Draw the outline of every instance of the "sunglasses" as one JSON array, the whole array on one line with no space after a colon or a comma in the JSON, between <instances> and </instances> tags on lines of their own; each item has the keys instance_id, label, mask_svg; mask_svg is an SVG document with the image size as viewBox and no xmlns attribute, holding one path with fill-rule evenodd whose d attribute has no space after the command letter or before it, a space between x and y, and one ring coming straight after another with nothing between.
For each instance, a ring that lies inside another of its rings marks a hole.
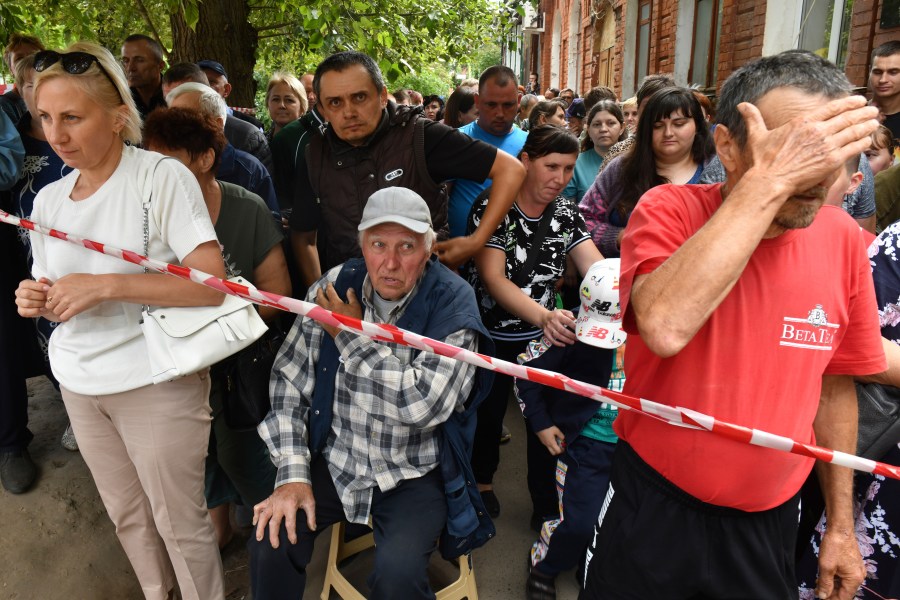
<instances>
[{"instance_id":1,"label":"sunglasses","mask_svg":"<svg viewBox=\"0 0 900 600\"><path fill-rule=\"evenodd\" d=\"M54 51L42 51L35 54L34 68L36 72L41 72L45 70L60 61L64 71L73 75L78 75L83 74L90 68L92 64L96 64L100 70L118 92L118 87L111 76L96 56L88 53L79 51L66 53L61 53Z\"/></svg>"}]
</instances>

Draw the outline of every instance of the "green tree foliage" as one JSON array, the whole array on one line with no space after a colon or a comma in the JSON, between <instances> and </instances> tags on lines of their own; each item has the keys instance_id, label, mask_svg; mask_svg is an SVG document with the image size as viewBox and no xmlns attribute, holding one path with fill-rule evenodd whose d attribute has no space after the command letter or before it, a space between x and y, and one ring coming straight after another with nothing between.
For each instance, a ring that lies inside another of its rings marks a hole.
<instances>
[{"instance_id":1,"label":"green tree foliage","mask_svg":"<svg viewBox=\"0 0 900 600\"><path fill-rule=\"evenodd\" d=\"M446 98L454 88L456 84L450 72L442 62L415 72L411 72L401 76L389 85L391 91L398 89L412 89L418 91L424 95L431 95L436 94Z\"/></svg>"},{"instance_id":2,"label":"green tree foliage","mask_svg":"<svg viewBox=\"0 0 900 600\"><path fill-rule=\"evenodd\" d=\"M138 31L158 38L166 49L174 49L170 60L196 60L202 57L190 55L229 44L250 45L252 61L236 54L223 62L230 73L240 74L234 93L251 103L256 83L264 83L270 72L281 67L297 73L312 69L323 57L338 50L355 49L374 57L391 83L405 74L421 72L430 65L467 63L485 43L499 39L513 24L520 9L512 4L520 0L446 0L442 2L422 2L418 0L151 0L1 0L0 5L0 40L5 40L13 30L36 34L50 46L59 47L77 39L94 39L116 52L124 36ZM227 11L247 16L253 39L246 39L240 31L205 30L203 20Z\"/></svg>"},{"instance_id":3,"label":"green tree foliage","mask_svg":"<svg viewBox=\"0 0 900 600\"><path fill-rule=\"evenodd\" d=\"M501 48L499 44L488 44L479 49L472 57L470 63L470 70L471 76L476 78L484 71L490 67L501 63Z\"/></svg>"}]
</instances>

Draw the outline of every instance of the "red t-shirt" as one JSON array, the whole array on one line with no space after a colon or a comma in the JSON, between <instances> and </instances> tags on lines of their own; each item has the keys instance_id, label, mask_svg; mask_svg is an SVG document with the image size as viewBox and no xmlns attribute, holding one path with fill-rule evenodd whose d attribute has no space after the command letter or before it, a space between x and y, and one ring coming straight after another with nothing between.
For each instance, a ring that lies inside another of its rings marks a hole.
<instances>
[{"instance_id":1,"label":"red t-shirt","mask_svg":"<svg viewBox=\"0 0 900 600\"><path fill-rule=\"evenodd\" d=\"M664 360L650 351L637 334L634 316L628 304L633 278L653 271L709 220L722 202L719 185L661 186L648 191L631 216L622 244L621 303L629 339L625 357L626 393L666 404L690 408L728 422L781 435L803 442L814 443L813 421L817 411L823 374L865 375L885 371L871 270L858 225L838 207L824 206L811 226L761 241L736 285L686 347L675 356ZM782 504L797 492L814 464L812 459L727 439L711 433L673 426L624 410L615 423L616 434L629 442L643 459L673 484L706 503L759 512Z\"/></svg>"}]
</instances>

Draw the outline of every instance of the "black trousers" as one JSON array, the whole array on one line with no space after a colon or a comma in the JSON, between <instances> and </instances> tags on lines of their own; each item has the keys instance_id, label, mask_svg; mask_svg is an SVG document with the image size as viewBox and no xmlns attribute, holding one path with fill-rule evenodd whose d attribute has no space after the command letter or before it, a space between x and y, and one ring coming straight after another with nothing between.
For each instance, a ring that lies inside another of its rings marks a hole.
<instances>
[{"instance_id":1,"label":"black trousers","mask_svg":"<svg viewBox=\"0 0 900 600\"><path fill-rule=\"evenodd\" d=\"M481 484L491 484L500 460L500 435L509 397L513 384L513 378L496 372L491 390L478 409L472 456L472 466L476 481ZM533 512L540 517L550 517L558 513L558 503L555 481L556 458L550 454L530 428L526 426L526 446L528 470L527 483L533 506ZM509 341L495 340L495 357L515 363L518 355L525 350L528 341Z\"/></svg>"},{"instance_id":2,"label":"black trousers","mask_svg":"<svg viewBox=\"0 0 900 600\"><path fill-rule=\"evenodd\" d=\"M477 409L477 424L473 442L472 465L477 484L491 484L495 473L499 465L500 453L499 449L502 426L513 382L513 377L495 372L491 390ZM516 363L516 358L525 348L527 342L495 340L495 358Z\"/></svg>"},{"instance_id":3,"label":"black trousers","mask_svg":"<svg viewBox=\"0 0 900 600\"><path fill-rule=\"evenodd\" d=\"M5 263L0 272L0 452L18 451L26 447L33 437L28 429L26 377L37 369L38 353L33 326L30 320L19 316L14 301L14 294L20 280L28 276L21 255L15 227L0 223L0 256L4 257Z\"/></svg>"},{"instance_id":4,"label":"black trousers","mask_svg":"<svg viewBox=\"0 0 900 600\"><path fill-rule=\"evenodd\" d=\"M647 600L695 600L720 598L782 600L798 599L794 554L799 512L799 493L781 505L762 512L749 512L708 504L689 495L669 482L653 469L625 442L620 439L614 456L610 484L586 558L585 581L579 600Z\"/></svg>"},{"instance_id":5,"label":"black trousers","mask_svg":"<svg viewBox=\"0 0 900 600\"><path fill-rule=\"evenodd\" d=\"M446 502L440 470L436 469L422 477L405 481L395 488L383 493L376 489L373 495L371 511L376 548L374 569L368 580L371 600L429 600L435 598L428 581L427 567L431 553L435 550L438 538L446 522ZM309 531L303 510L297 513L297 545L290 544L282 524L278 549L273 549L267 536L259 543L253 534L249 540L251 586L255 600L295 600L304 596L306 571L318 533L332 524L346 519L342 505L324 459L318 458L311 464L311 477L316 506L316 531ZM319 597L317 591L308 596Z\"/></svg>"}]
</instances>

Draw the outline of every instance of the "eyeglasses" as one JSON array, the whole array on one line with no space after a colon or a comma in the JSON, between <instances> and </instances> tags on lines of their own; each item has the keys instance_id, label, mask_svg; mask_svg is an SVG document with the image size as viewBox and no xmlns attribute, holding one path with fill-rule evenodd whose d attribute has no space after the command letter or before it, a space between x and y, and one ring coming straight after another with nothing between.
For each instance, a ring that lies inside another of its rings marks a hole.
<instances>
[{"instance_id":1,"label":"eyeglasses","mask_svg":"<svg viewBox=\"0 0 900 600\"><path fill-rule=\"evenodd\" d=\"M42 51L35 55L34 66L35 72L42 72L56 63L60 61L64 71L73 75L78 75L83 74L89 69L92 64L96 63L99 69L107 78L118 93L119 89L114 80L96 56L88 53L79 51L66 53L61 53L54 51Z\"/></svg>"}]
</instances>

